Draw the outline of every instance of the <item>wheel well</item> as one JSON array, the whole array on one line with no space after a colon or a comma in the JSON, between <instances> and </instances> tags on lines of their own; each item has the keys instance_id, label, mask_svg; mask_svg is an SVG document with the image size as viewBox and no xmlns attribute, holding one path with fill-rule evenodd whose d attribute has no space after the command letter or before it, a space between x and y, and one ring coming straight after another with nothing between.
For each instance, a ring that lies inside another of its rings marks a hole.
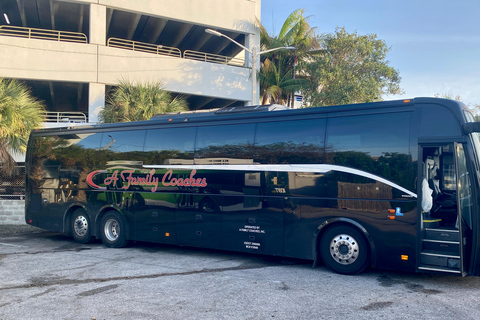
<instances>
[{"instance_id":1,"label":"wheel well","mask_svg":"<svg viewBox=\"0 0 480 320\"><path fill-rule=\"evenodd\" d=\"M355 221L343 220L338 220L336 221L327 221L320 225L318 229L315 241L315 256L314 266L318 265L319 262L322 261L321 252L321 241L323 236L327 231L334 227L342 226L346 226L354 228L362 234L367 241L370 255L370 266L375 267L376 256L376 252L375 247L373 240L368 232L362 225Z\"/></svg>"}]
</instances>

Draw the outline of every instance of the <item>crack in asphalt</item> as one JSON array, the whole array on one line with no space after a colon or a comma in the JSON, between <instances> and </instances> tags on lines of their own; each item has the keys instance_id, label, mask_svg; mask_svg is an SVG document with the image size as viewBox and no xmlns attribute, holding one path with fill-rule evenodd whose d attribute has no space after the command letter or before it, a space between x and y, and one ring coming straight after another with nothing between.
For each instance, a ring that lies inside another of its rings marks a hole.
<instances>
[{"instance_id":1,"label":"crack in asphalt","mask_svg":"<svg viewBox=\"0 0 480 320\"><path fill-rule=\"evenodd\" d=\"M34 288L47 287L55 285L72 285L92 283L103 283L113 281L118 281L142 279L153 279L170 276L182 276L206 273L213 273L229 271L256 269L264 268L270 266L269 264L258 264L254 265L248 264L243 264L235 267L215 268L210 268L183 272L165 273L145 275L102 278L96 278L80 280L76 279L67 279L48 281L42 281L20 285L3 287L0 287L0 291L16 289Z\"/></svg>"}]
</instances>

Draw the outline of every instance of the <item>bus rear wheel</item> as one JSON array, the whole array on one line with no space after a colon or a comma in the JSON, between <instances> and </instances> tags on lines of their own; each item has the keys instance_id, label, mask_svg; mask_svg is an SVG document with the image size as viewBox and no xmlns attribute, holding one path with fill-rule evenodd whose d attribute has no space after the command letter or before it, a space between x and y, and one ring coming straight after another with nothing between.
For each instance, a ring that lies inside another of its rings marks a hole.
<instances>
[{"instance_id":1,"label":"bus rear wheel","mask_svg":"<svg viewBox=\"0 0 480 320\"><path fill-rule=\"evenodd\" d=\"M125 220L121 215L116 212L109 212L101 219L101 226L100 235L103 243L108 247L115 248L119 248L124 247L128 244L127 235L127 224Z\"/></svg>"},{"instance_id":2,"label":"bus rear wheel","mask_svg":"<svg viewBox=\"0 0 480 320\"><path fill-rule=\"evenodd\" d=\"M362 233L353 227L341 225L333 227L326 231L321 240L321 254L324 262L332 271L342 274L357 274L363 271L368 266L369 254L369 249L367 241Z\"/></svg>"},{"instance_id":3,"label":"bus rear wheel","mask_svg":"<svg viewBox=\"0 0 480 320\"><path fill-rule=\"evenodd\" d=\"M91 238L91 226L87 212L83 209L76 209L72 215L71 224L71 232L73 237L76 242L84 244L90 242Z\"/></svg>"}]
</instances>

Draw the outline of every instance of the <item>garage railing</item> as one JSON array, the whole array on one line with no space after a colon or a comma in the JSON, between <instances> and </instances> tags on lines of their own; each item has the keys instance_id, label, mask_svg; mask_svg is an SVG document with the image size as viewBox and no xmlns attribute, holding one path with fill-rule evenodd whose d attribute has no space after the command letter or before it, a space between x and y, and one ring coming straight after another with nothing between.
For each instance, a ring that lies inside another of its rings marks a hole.
<instances>
[{"instance_id":1,"label":"garage railing","mask_svg":"<svg viewBox=\"0 0 480 320\"><path fill-rule=\"evenodd\" d=\"M87 115L81 112L58 112L46 111L48 112L44 112L44 121L50 123L86 123L87 121Z\"/></svg>"},{"instance_id":2,"label":"garage railing","mask_svg":"<svg viewBox=\"0 0 480 320\"><path fill-rule=\"evenodd\" d=\"M2 25L0 28L0 36L8 36L33 39L49 40L67 42L87 43L87 36L83 33L53 30L12 26Z\"/></svg>"},{"instance_id":3,"label":"garage railing","mask_svg":"<svg viewBox=\"0 0 480 320\"><path fill-rule=\"evenodd\" d=\"M230 65L243 67L245 64L245 60L238 58L219 55L208 53L189 50L186 50L183 55L185 59L189 59L194 60L215 63Z\"/></svg>"},{"instance_id":4,"label":"garage railing","mask_svg":"<svg viewBox=\"0 0 480 320\"><path fill-rule=\"evenodd\" d=\"M15 26L3 25L0 28L0 36L7 36L23 38L48 40L68 42L87 43L88 40L86 35L82 33L34 28L19 27ZM173 57L182 58L182 52L178 48L135 41L111 37L107 41L107 46L129 50ZM184 59L196 60L205 62L222 64L241 67L245 67L245 63L244 59L190 50L186 50L183 54Z\"/></svg>"},{"instance_id":5,"label":"garage railing","mask_svg":"<svg viewBox=\"0 0 480 320\"><path fill-rule=\"evenodd\" d=\"M117 38L109 38L107 42L107 46L112 47L130 50L169 56L181 58L181 51L177 48L140 42Z\"/></svg>"}]
</instances>

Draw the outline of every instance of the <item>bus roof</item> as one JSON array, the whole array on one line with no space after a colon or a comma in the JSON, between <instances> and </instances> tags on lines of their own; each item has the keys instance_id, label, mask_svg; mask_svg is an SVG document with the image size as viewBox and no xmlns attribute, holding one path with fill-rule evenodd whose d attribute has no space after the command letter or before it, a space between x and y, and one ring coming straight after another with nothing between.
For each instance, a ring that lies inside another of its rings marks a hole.
<instances>
[{"instance_id":1,"label":"bus roof","mask_svg":"<svg viewBox=\"0 0 480 320\"><path fill-rule=\"evenodd\" d=\"M403 111L407 108L414 109L415 105L420 104L438 104L443 106L450 110L458 119L462 119L462 110L466 108L461 102L446 99L436 98L415 98L413 99L386 101L357 104L296 109L291 109L287 107L279 105L246 106L234 107L228 107L211 111L201 112L188 112L160 114L155 115L149 120L145 121L88 125L64 127L35 129L34 132L61 132L77 130L91 130L112 129L118 127L143 126L148 126L154 124L175 124L190 122L196 123L221 121L257 119L286 118L312 116L327 116L334 113L349 113L356 114L360 111L383 112L388 112Z\"/></svg>"}]
</instances>

